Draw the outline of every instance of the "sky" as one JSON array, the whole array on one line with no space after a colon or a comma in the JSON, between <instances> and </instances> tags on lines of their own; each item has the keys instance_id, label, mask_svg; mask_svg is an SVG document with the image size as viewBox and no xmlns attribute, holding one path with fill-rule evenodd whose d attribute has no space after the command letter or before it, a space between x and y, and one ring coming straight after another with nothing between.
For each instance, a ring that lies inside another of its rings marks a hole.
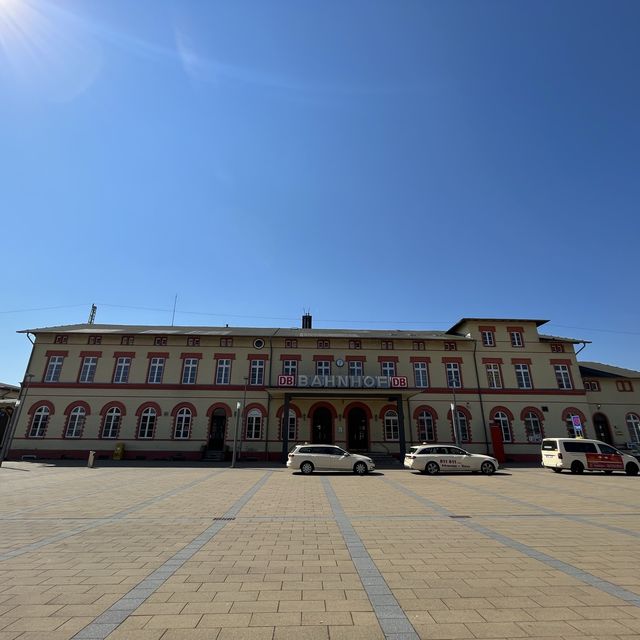
<instances>
[{"instance_id":1,"label":"sky","mask_svg":"<svg viewBox=\"0 0 640 640\"><path fill-rule=\"evenodd\" d=\"M0 381L17 385L23 377L31 346L21 329L86 322L93 302L98 323L297 327L304 310L312 313L315 328L448 329L461 317L548 318L542 332L593 341L579 357L640 370L639 223L640 181L640 3L635 0L269 0L0 0L0 198L3 292L0 308Z\"/></svg>"}]
</instances>

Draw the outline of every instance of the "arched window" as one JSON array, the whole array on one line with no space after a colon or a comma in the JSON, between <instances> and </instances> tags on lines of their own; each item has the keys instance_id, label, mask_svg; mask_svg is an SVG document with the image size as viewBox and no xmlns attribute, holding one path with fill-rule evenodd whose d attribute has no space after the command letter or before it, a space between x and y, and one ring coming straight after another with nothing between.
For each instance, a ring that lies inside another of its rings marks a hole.
<instances>
[{"instance_id":1,"label":"arched window","mask_svg":"<svg viewBox=\"0 0 640 640\"><path fill-rule=\"evenodd\" d=\"M41 438L45 435L50 415L50 409L46 406L42 406L37 409L33 415L32 421L29 433L29 438Z\"/></svg>"},{"instance_id":2,"label":"arched window","mask_svg":"<svg viewBox=\"0 0 640 640\"><path fill-rule=\"evenodd\" d=\"M501 411L497 411L494 415L494 420L496 424L500 427L502 435L503 442L508 443L512 442L512 438L509 419L506 413Z\"/></svg>"},{"instance_id":3,"label":"arched window","mask_svg":"<svg viewBox=\"0 0 640 640\"><path fill-rule=\"evenodd\" d=\"M284 414L281 421L281 439L284 433L284 429L287 428L287 438L289 442L294 442L297 438L297 417L294 411L290 409L289 412L289 419L286 425L285 423Z\"/></svg>"},{"instance_id":4,"label":"arched window","mask_svg":"<svg viewBox=\"0 0 640 640\"><path fill-rule=\"evenodd\" d=\"M525 414L524 419L525 431L528 442L541 442L544 435L540 419L537 414L532 411L530 411Z\"/></svg>"},{"instance_id":5,"label":"arched window","mask_svg":"<svg viewBox=\"0 0 640 640\"><path fill-rule=\"evenodd\" d=\"M421 442L428 441L437 441L435 426L433 416L429 411L423 410L417 415L417 426L418 438Z\"/></svg>"},{"instance_id":6,"label":"arched window","mask_svg":"<svg viewBox=\"0 0 640 640\"><path fill-rule=\"evenodd\" d=\"M261 439L262 421L262 413L257 409L252 409L247 413L246 432L246 438L249 440L256 440Z\"/></svg>"},{"instance_id":7,"label":"arched window","mask_svg":"<svg viewBox=\"0 0 640 640\"><path fill-rule=\"evenodd\" d=\"M184 407L176 414L175 420L174 437L176 439L187 439L190 437L190 433L192 418L192 413L188 408Z\"/></svg>"},{"instance_id":8,"label":"arched window","mask_svg":"<svg viewBox=\"0 0 640 640\"><path fill-rule=\"evenodd\" d=\"M79 406L76 407L69 413L65 433L65 438L77 438L81 437L85 421L86 413L84 407Z\"/></svg>"},{"instance_id":9,"label":"arched window","mask_svg":"<svg viewBox=\"0 0 640 640\"><path fill-rule=\"evenodd\" d=\"M470 442L469 427L467 417L462 411L458 410L457 413L457 425L458 435L460 439L460 442Z\"/></svg>"},{"instance_id":10,"label":"arched window","mask_svg":"<svg viewBox=\"0 0 640 640\"><path fill-rule=\"evenodd\" d=\"M384 420L385 440L396 441L399 439L399 424L398 415L396 411L388 410L384 416Z\"/></svg>"},{"instance_id":11,"label":"arched window","mask_svg":"<svg viewBox=\"0 0 640 640\"><path fill-rule=\"evenodd\" d=\"M121 420L121 410L117 407L111 407L106 414L104 418L104 422L101 437L107 439L113 439L117 438Z\"/></svg>"},{"instance_id":12,"label":"arched window","mask_svg":"<svg viewBox=\"0 0 640 640\"><path fill-rule=\"evenodd\" d=\"M629 413L626 417L626 422L629 432L631 441L636 443L640 443L640 418L637 414Z\"/></svg>"},{"instance_id":13,"label":"arched window","mask_svg":"<svg viewBox=\"0 0 640 640\"><path fill-rule=\"evenodd\" d=\"M156 410L152 407L149 407L144 410L140 416L139 425L138 438L143 439L148 439L153 438L157 416Z\"/></svg>"}]
</instances>

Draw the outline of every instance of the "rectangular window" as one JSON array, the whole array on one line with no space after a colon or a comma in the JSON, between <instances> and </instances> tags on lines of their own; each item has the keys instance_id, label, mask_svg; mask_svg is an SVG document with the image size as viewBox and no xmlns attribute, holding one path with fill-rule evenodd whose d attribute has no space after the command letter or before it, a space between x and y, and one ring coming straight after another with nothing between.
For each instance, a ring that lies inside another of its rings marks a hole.
<instances>
[{"instance_id":1,"label":"rectangular window","mask_svg":"<svg viewBox=\"0 0 640 640\"><path fill-rule=\"evenodd\" d=\"M247 418L247 423L246 436L248 440L256 440L261 438L261 434L262 416L256 413L257 414L250 414ZM256 362L263 362L261 361L253 361Z\"/></svg>"},{"instance_id":2,"label":"rectangular window","mask_svg":"<svg viewBox=\"0 0 640 640\"><path fill-rule=\"evenodd\" d=\"M79 380L79 382L84 383L91 383L94 381L98 358L91 356L83 359Z\"/></svg>"},{"instance_id":3,"label":"rectangular window","mask_svg":"<svg viewBox=\"0 0 640 640\"><path fill-rule=\"evenodd\" d=\"M444 350L449 351L456 351L457 349L457 344L454 342L445 342L444 345Z\"/></svg>"},{"instance_id":4,"label":"rectangular window","mask_svg":"<svg viewBox=\"0 0 640 640\"><path fill-rule=\"evenodd\" d=\"M423 341L413 341L413 345L412 346L413 350L425 351L425 342Z\"/></svg>"},{"instance_id":5,"label":"rectangular window","mask_svg":"<svg viewBox=\"0 0 640 640\"><path fill-rule=\"evenodd\" d=\"M388 377L394 377L396 374L396 363L392 361L381 361L381 375Z\"/></svg>"},{"instance_id":6,"label":"rectangular window","mask_svg":"<svg viewBox=\"0 0 640 640\"><path fill-rule=\"evenodd\" d=\"M515 369L517 384L518 388L523 389L532 389L532 382L529 368L529 364L516 364Z\"/></svg>"},{"instance_id":7,"label":"rectangular window","mask_svg":"<svg viewBox=\"0 0 640 640\"><path fill-rule=\"evenodd\" d=\"M264 376L265 364L264 360L251 360L250 377L249 385L264 385Z\"/></svg>"},{"instance_id":8,"label":"rectangular window","mask_svg":"<svg viewBox=\"0 0 640 640\"><path fill-rule=\"evenodd\" d=\"M285 342L285 348L297 348L297 339L286 339Z\"/></svg>"},{"instance_id":9,"label":"rectangular window","mask_svg":"<svg viewBox=\"0 0 640 640\"><path fill-rule=\"evenodd\" d=\"M495 347L495 336L493 331L485 330L481 332L483 346L488 347Z\"/></svg>"},{"instance_id":10,"label":"rectangular window","mask_svg":"<svg viewBox=\"0 0 640 640\"><path fill-rule=\"evenodd\" d=\"M162 383L163 374L165 362L165 359L161 357L155 357L151 359L149 369L148 379L148 383L157 384Z\"/></svg>"},{"instance_id":11,"label":"rectangular window","mask_svg":"<svg viewBox=\"0 0 640 640\"><path fill-rule=\"evenodd\" d=\"M446 363L447 383L448 388L461 388L461 381L460 368L458 363L450 363Z\"/></svg>"},{"instance_id":12,"label":"rectangular window","mask_svg":"<svg viewBox=\"0 0 640 640\"><path fill-rule=\"evenodd\" d=\"M88 339L88 344L94 345L98 345L101 344L102 340L102 336L98 335L90 335Z\"/></svg>"},{"instance_id":13,"label":"rectangular window","mask_svg":"<svg viewBox=\"0 0 640 640\"><path fill-rule=\"evenodd\" d=\"M349 375L352 377L361 377L364 375L363 370L363 361L349 361Z\"/></svg>"},{"instance_id":14,"label":"rectangular window","mask_svg":"<svg viewBox=\"0 0 640 640\"><path fill-rule=\"evenodd\" d=\"M389 340L384 340L382 341L381 342L381 349L384 350L394 350L393 341Z\"/></svg>"},{"instance_id":15,"label":"rectangular window","mask_svg":"<svg viewBox=\"0 0 640 640\"><path fill-rule=\"evenodd\" d=\"M585 390L592 391L599 391L601 390L600 385L600 383L596 381L584 381L584 386Z\"/></svg>"},{"instance_id":16,"label":"rectangular window","mask_svg":"<svg viewBox=\"0 0 640 640\"><path fill-rule=\"evenodd\" d=\"M491 389L502 389L502 384L500 366L497 364L487 364L486 367L488 386Z\"/></svg>"},{"instance_id":17,"label":"rectangular window","mask_svg":"<svg viewBox=\"0 0 640 640\"><path fill-rule=\"evenodd\" d=\"M182 384L194 384L196 383L198 364L199 361L198 358L185 358L184 360L183 367Z\"/></svg>"},{"instance_id":18,"label":"rectangular window","mask_svg":"<svg viewBox=\"0 0 640 640\"><path fill-rule=\"evenodd\" d=\"M55 336L54 343L57 344L67 344L68 342L68 337L69 336L60 334Z\"/></svg>"},{"instance_id":19,"label":"rectangular window","mask_svg":"<svg viewBox=\"0 0 640 640\"><path fill-rule=\"evenodd\" d=\"M126 335L121 337L121 345L133 345L134 343L134 336L133 336Z\"/></svg>"},{"instance_id":20,"label":"rectangular window","mask_svg":"<svg viewBox=\"0 0 640 640\"><path fill-rule=\"evenodd\" d=\"M316 361L316 375L321 376L331 376L331 361Z\"/></svg>"},{"instance_id":21,"label":"rectangular window","mask_svg":"<svg viewBox=\"0 0 640 640\"><path fill-rule=\"evenodd\" d=\"M552 352L559 353L561 353L565 351L564 347L565 346L559 343L552 343L550 346Z\"/></svg>"},{"instance_id":22,"label":"rectangular window","mask_svg":"<svg viewBox=\"0 0 640 640\"><path fill-rule=\"evenodd\" d=\"M221 338L220 341L220 346L227 347L232 347L233 345L233 338L225 337L227 338Z\"/></svg>"},{"instance_id":23,"label":"rectangular window","mask_svg":"<svg viewBox=\"0 0 640 640\"><path fill-rule=\"evenodd\" d=\"M216 376L216 385L225 385L230 384L231 363L231 359L221 359L217 361Z\"/></svg>"},{"instance_id":24,"label":"rectangular window","mask_svg":"<svg viewBox=\"0 0 640 640\"><path fill-rule=\"evenodd\" d=\"M192 336L188 337L187 338L187 346L195 347L196 346L200 346L200 337Z\"/></svg>"},{"instance_id":25,"label":"rectangular window","mask_svg":"<svg viewBox=\"0 0 640 640\"><path fill-rule=\"evenodd\" d=\"M297 368L298 362L295 360L283 360L283 367L282 371L283 375L296 376L297 374Z\"/></svg>"},{"instance_id":26,"label":"rectangular window","mask_svg":"<svg viewBox=\"0 0 640 640\"><path fill-rule=\"evenodd\" d=\"M330 341L328 340L318 340L317 343L317 348L320 349L329 349L330 347Z\"/></svg>"},{"instance_id":27,"label":"rectangular window","mask_svg":"<svg viewBox=\"0 0 640 640\"><path fill-rule=\"evenodd\" d=\"M573 388L572 385L569 369L567 365L554 365L554 370L559 390L560 389L566 389L568 390Z\"/></svg>"},{"instance_id":28,"label":"rectangular window","mask_svg":"<svg viewBox=\"0 0 640 640\"><path fill-rule=\"evenodd\" d=\"M154 341L154 345L157 346L166 346L168 342L168 338L165 336L155 336Z\"/></svg>"},{"instance_id":29,"label":"rectangular window","mask_svg":"<svg viewBox=\"0 0 640 640\"><path fill-rule=\"evenodd\" d=\"M359 340L350 340L349 343L349 349L352 350L357 350L361 349L361 341Z\"/></svg>"},{"instance_id":30,"label":"rectangular window","mask_svg":"<svg viewBox=\"0 0 640 640\"><path fill-rule=\"evenodd\" d=\"M632 384L630 381L626 380L620 380L616 381L616 387L618 391L623 392L632 392L633 390Z\"/></svg>"},{"instance_id":31,"label":"rectangular window","mask_svg":"<svg viewBox=\"0 0 640 640\"><path fill-rule=\"evenodd\" d=\"M520 348L524 347L523 336L520 331L511 331L510 334L511 346L513 347Z\"/></svg>"},{"instance_id":32,"label":"rectangular window","mask_svg":"<svg viewBox=\"0 0 640 640\"><path fill-rule=\"evenodd\" d=\"M60 377L61 371L62 366L64 358L63 356L51 356L49 359L44 379L44 382L58 382Z\"/></svg>"},{"instance_id":33,"label":"rectangular window","mask_svg":"<svg viewBox=\"0 0 640 640\"><path fill-rule=\"evenodd\" d=\"M127 383L128 381L131 363L131 357L119 357L117 360L114 374L114 378L113 382L117 384Z\"/></svg>"},{"instance_id":34,"label":"rectangular window","mask_svg":"<svg viewBox=\"0 0 640 640\"><path fill-rule=\"evenodd\" d=\"M427 362L414 362L415 387L425 388L429 386L428 373Z\"/></svg>"}]
</instances>

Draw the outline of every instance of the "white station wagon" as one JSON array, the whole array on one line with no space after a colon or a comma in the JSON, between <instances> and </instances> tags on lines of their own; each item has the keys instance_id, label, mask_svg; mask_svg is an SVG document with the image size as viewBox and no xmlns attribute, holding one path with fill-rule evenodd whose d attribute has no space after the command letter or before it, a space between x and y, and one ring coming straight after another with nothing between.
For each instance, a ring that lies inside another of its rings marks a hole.
<instances>
[{"instance_id":1,"label":"white station wagon","mask_svg":"<svg viewBox=\"0 0 640 640\"><path fill-rule=\"evenodd\" d=\"M287 467L295 470L299 470L304 474L311 474L314 470L323 471L345 471L363 475L375 469L375 463L368 457L356 454L352 454L337 446L331 445L315 445L306 444L295 446L293 450L288 454Z\"/></svg>"},{"instance_id":2,"label":"white station wagon","mask_svg":"<svg viewBox=\"0 0 640 640\"><path fill-rule=\"evenodd\" d=\"M410 447L409 452L405 455L404 467L432 475L442 472L470 472L475 473L480 472L486 475L491 475L500 467L497 459L486 455L470 453L455 446L431 445L419 445Z\"/></svg>"}]
</instances>

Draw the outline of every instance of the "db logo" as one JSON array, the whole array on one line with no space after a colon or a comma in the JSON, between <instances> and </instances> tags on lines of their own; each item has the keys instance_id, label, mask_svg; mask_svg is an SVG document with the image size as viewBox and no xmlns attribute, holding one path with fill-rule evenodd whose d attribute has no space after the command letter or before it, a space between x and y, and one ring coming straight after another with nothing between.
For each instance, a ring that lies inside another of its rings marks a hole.
<instances>
[{"instance_id":1,"label":"db logo","mask_svg":"<svg viewBox=\"0 0 640 640\"><path fill-rule=\"evenodd\" d=\"M279 375L278 378L278 386L295 386L295 376L291 375Z\"/></svg>"},{"instance_id":2,"label":"db logo","mask_svg":"<svg viewBox=\"0 0 640 640\"><path fill-rule=\"evenodd\" d=\"M391 388L408 388L408 381L407 377L402 376L402 377L395 376L390 378Z\"/></svg>"}]
</instances>

